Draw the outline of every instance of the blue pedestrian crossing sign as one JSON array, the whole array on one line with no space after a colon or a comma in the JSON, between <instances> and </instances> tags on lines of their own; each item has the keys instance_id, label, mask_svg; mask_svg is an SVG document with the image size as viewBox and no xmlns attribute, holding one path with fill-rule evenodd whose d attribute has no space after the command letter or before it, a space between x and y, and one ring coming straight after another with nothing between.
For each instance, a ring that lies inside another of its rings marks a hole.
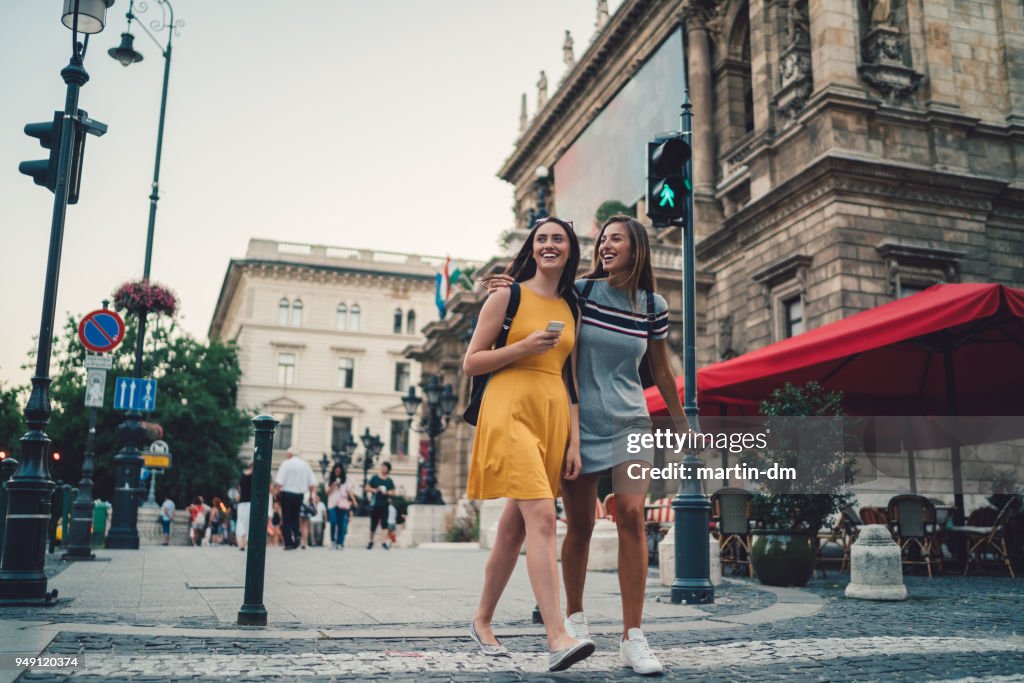
<instances>
[{"instance_id":1,"label":"blue pedestrian crossing sign","mask_svg":"<svg viewBox=\"0 0 1024 683\"><path fill-rule=\"evenodd\" d=\"M116 384L114 402L114 408L118 410L132 410L144 412L151 412L155 409L157 389L157 381L152 379L121 377L116 379Z\"/></svg>"}]
</instances>

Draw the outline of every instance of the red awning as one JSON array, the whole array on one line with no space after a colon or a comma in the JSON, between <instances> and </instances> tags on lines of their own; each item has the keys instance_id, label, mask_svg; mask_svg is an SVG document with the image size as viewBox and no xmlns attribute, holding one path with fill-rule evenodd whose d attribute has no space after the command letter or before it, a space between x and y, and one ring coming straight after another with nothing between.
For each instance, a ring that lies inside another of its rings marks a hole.
<instances>
[{"instance_id":1,"label":"red awning","mask_svg":"<svg viewBox=\"0 0 1024 683\"><path fill-rule=\"evenodd\" d=\"M698 374L699 404L703 414L717 414L723 405L738 413L749 413L776 388L788 382L799 385L814 380L830 389L843 391L845 412L862 415L1024 415L1024 291L993 284L947 284L871 309L729 360L702 368ZM651 414L665 414L665 404L655 387L645 392ZM681 392L682 380L676 380Z\"/></svg>"}]
</instances>

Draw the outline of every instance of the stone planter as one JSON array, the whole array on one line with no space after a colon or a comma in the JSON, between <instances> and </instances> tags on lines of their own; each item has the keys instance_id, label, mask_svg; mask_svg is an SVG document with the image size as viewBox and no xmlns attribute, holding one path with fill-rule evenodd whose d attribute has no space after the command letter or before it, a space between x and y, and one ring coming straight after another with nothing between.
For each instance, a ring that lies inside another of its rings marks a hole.
<instances>
[{"instance_id":1,"label":"stone planter","mask_svg":"<svg viewBox=\"0 0 1024 683\"><path fill-rule=\"evenodd\" d=\"M777 586L804 586L814 573L815 557L811 534L807 532L795 532L776 530L752 530L751 559L756 575L762 584Z\"/></svg>"}]
</instances>

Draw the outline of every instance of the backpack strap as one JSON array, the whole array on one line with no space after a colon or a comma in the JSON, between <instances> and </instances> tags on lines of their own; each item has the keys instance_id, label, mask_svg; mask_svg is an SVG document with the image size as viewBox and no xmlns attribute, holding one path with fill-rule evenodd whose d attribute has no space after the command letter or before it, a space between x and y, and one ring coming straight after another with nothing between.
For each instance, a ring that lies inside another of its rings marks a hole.
<instances>
[{"instance_id":1,"label":"backpack strap","mask_svg":"<svg viewBox=\"0 0 1024 683\"><path fill-rule=\"evenodd\" d=\"M494 348L501 348L506 345L511 325L519 307L521 294L520 289L520 284L514 281L510 286L510 297L507 305L501 330L495 342Z\"/></svg>"},{"instance_id":2,"label":"backpack strap","mask_svg":"<svg viewBox=\"0 0 1024 683\"><path fill-rule=\"evenodd\" d=\"M577 298L579 302L579 309L582 310L589 300L588 297L594 286L595 281L591 279L586 279L582 292L578 296Z\"/></svg>"},{"instance_id":3,"label":"backpack strap","mask_svg":"<svg viewBox=\"0 0 1024 683\"><path fill-rule=\"evenodd\" d=\"M574 332L578 344L579 324L581 310L585 300L581 298L576 292L574 286L570 290L564 293L563 298L569 306L574 322ZM573 357L574 349L567 358L563 367L563 374L567 374L567 385L570 401L573 405L579 403L579 399L576 390L573 369ZM585 291L589 292L589 288L585 288Z\"/></svg>"},{"instance_id":4,"label":"backpack strap","mask_svg":"<svg viewBox=\"0 0 1024 683\"><path fill-rule=\"evenodd\" d=\"M649 339L656 320L654 295L652 291L648 290L644 290L647 302L647 334Z\"/></svg>"}]
</instances>

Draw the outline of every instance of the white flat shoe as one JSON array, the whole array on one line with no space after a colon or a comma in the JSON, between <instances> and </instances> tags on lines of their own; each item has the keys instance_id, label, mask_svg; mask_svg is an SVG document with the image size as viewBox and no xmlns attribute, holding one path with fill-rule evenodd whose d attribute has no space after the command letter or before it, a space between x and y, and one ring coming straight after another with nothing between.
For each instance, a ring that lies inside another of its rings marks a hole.
<instances>
[{"instance_id":1,"label":"white flat shoe","mask_svg":"<svg viewBox=\"0 0 1024 683\"><path fill-rule=\"evenodd\" d=\"M481 653L487 656L510 656L510 654L503 644L486 644L482 642L475 628L475 621L470 624L470 635L472 639L481 648Z\"/></svg>"},{"instance_id":2,"label":"white flat shoe","mask_svg":"<svg viewBox=\"0 0 1024 683\"><path fill-rule=\"evenodd\" d=\"M578 641L575 645L559 651L549 652L549 671L554 672L563 671L593 654L595 650L595 646L594 642L588 639L584 639Z\"/></svg>"}]
</instances>

